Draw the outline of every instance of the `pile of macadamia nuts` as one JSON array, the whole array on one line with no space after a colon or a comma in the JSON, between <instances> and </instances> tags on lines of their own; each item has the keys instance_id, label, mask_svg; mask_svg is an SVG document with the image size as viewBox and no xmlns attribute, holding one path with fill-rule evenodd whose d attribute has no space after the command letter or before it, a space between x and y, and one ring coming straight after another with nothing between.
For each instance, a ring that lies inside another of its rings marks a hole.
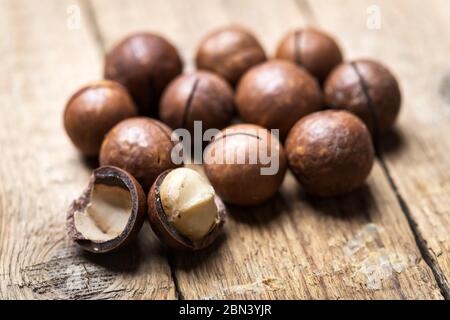
<instances>
[{"instance_id":1,"label":"pile of macadamia nuts","mask_svg":"<svg viewBox=\"0 0 450 320\"><path fill-rule=\"evenodd\" d=\"M183 75L183 63L176 48L166 38L150 33L138 33L128 36L109 51L105 58L104 80L91 83L78 90L68 101L64 114L65 129L73 143L85 157L99 159L99 168L94 170L89 184L81 196L71 204L67 217L69 235L85 250L101 253L118 249L133 240L140 230L146 217L158 238L169 247L186 250L197 250L209 246L221 232L226 216L226 205L253 206L269 200L281 187L287 168L291 170L306 193L318 196L334 196L350 192L365 183L374 162L374 143L393 126L400 109L401 95L397 81L387 68L373 60L356 60L344 62L342 52L333 38L318 30L307 28L290 31L280 42L274 58L268 59L262 46L252 33L240 26L229 26L206 35L199 45L195 60L198 70ZM173 161L173 151L178 142L174 130L181 128L194 136L196 122L201 122L203 130L217 129L218 134L202 145L204 175ZM273 173L262 174L269 164L259 159L262 150L277 165ZM237 157L256 160L240 162L222 161Z\"/></svg>"}]
</instances>

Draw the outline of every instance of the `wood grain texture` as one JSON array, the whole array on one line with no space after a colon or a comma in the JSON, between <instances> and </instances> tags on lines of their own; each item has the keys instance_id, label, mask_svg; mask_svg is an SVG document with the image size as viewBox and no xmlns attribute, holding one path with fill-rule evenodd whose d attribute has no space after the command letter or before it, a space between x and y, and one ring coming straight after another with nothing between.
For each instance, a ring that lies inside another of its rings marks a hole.
<instances>
[{"instance_id":1,"label":"wood grain texture","mask_svg":"<svg viewBox=\"0 0 450 320\"><path fill-rule=\"evenodd\" d=\"M47 0L36 3L30 1L2 0L0 4L0 54L2 58L0 65L3 76L0 80L0 144L1 148L0 175L0 299L125 298L175 298L174 287L167 262L156 241L147 230L136 245L118 254L101 257L82 253L68 238L65 228L65 215L70 202L79 194L88 182L90 169L83 161L67 139L62 126L62 112L69 95L82 84L99 78L102 65L102 57L92 31L83 14L79 30L67 28L68 10L74 1Z\"/></svg>"},{"instance_id":2,"label":"wood grain texture","mask_svg":"<svg viewBox=\"0 0 450 320\"><path fill-rule=\"evenodd\" d=\"M403 105L398 125L395 130L382 141L382 158L397 190L401 201L404 201L404 211L409 218L423 253L432 267L444 295L450 299L450 125L450 61L447 56L450 49L450 29L448 21L449 1L377 1L377 6L371 7L373 1L347 1L344 5L340 2L318 1L311 1L311 12L315 18L315 22L339 36L348 58L367 57L374 57L386 63L399 78L403 93ZM367 20L371 18L377 9L380 13L380 29L371 29L367 27ZM347 10L340 10L343 5Z\"/></svg>"},{"instance_id":3,"label":"wood grain texture","mask_svg":"<svg viewBox=\"0 0 450 320\"><path fill-rule=\"evenodd\" d=\"M181 297L206 299L225 298L389 298L442 298L431 271L422 259L406 220L393 191L380 167L376 164L367 188L346 197L324 200L306 197L291 176L287 177L280 195L267 204L252 209L230 208L231 213L225 237L209 250L193 254L172 253L170 259L177 279ZM253 30L263 43L269 54L272 54L277 41L288 29L312 21L308 12L302 15L293 1L170 1L160 2L134 1L126 7L121 1L93 0L93 7L101 36L107 48L130 32L143 29L156 31L165 35L178 45L187 64L187 70L192 70L193 66L191 62L199 39L210 29L230 23L244 24Z\"/></svg>"},{"instance_id":4,"label":"wood grain texture","mask_svg":"<svg viewBox=\"0 0 450 320\"><path fill-rule=\"evenodd\" d=\"M395 35L388 36L390 48L383 48L384 37L364 36L350 21L365 23L365 7L355 1L343 6L299 1L239 1L199 0L193 1L95 0L91 1L43 0L36 6L25 0L0 0L0 52L4 58L0 66L7 76L0 79L0 145L2 153L0 164L0 298L83 299L89 298L154 299L192 298L211 299L235 298L342 299L406 298L443 299L431 269L422 258L404 212L380 162L376 163L366 187L346 196L329 199L307 197L289 173L281 191L272 201L252 209L231 207L225 235L210 249L192 254L168 252L156 240L147 226L142 230L137 244L117 254L102 256L86 255L71 243L64 230L66 208L87 183L90 168L78 155L64 134L61 117L66 99L80 85L101 76L103 48L109 48L124 35L134 31L148 30L164 34L180 49L188 71L194 68L192 61L198 41L212 28L231 23L244 24L254 31L270 54L274 52L276 43L287 30L301 25L319 23L337 35L350 55L363 53L377 57L383 52L382 60L402 66L398 72L411 92L433 88L437 82L422 60L427 77L418 81L407 50L422 40L395 25ZM421 96L407 101L399 129L404 134L405 146L385 155L387 165L400 193L410 190L406 201L412 213L426 210L425 214L415 216L424 236L437 223L444 226L439 235L448 235L448 205L448 179L444 180L448 155L426 142L442 133L445 121L421 107L429 101ZM67 7L74 3L82 9L81 29L67 29ZM441 96L443 103L434 96L430 110L439 110L448 121L448 112L437 108L448 104L445 84ZM413 56L421 60L429 47L437 49L441 44L426 32L430 39ZM432 63L434 72L444 76L445 72L438 68L448 64L442 51ZM445 27L445 15L438 9L427 8L429 12ZM409 177L426 184L423 199ZM392 25L400 14L391 8L387 19ZM426 164L434 154L436 171L427 171ZM436 260L441 271L447 267L442 253ZM350 5L363 10L361 19L354 10L347 15ZM429 132L430 121L440 127Z\"/></svg>"}]
</instances>

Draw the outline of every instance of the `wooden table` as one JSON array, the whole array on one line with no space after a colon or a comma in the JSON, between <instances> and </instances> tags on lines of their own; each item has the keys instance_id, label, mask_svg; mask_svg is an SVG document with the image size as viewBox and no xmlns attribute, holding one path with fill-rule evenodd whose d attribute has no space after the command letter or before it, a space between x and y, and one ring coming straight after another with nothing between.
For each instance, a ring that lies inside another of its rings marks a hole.
<instances>
[{"instance_id":1,"label":"wooden table","mask_svg":"<svg viewBox=\"0 0 450 320\"><path fill-rule=\"evenodd\" d=\"M62 298L149 299L220 299L224 298L351 299L441 299L450 297L450 26L448 21L449 1L378 1L378 6L370 6L374 1L238 0L229 1L209 0L184 1L56 0L0 0L0 252L0 298L58 299ZM268 53L272 54L279 39L289 28L310 25L322 28L338 37L347 58L373 57L386 63L400 79L404 98L401 115L396 129L382 145L382 157L377 159L366 187L347 196L330 199L317 199L306 196L289 173L280 194L268 204L249 210L232 208L225 235L211 248L199 253L182 254L166 250L152 234L148 226L144 227L137 243L121 253L102 256L84 254L69 240L65 230L66 209L87 183L90 169L74 149L63 131L62 112L68 96L82 84L101 77L104 52L123 36L133 31L148 30L164 34L178 46L186 63L186 71L193 70L193 58L199 39L209 30L232 22L246 25L260 38ZM379 12L381 19L380 28L373 24ZM76 11L81 9L81 19L77 25Z\"/></svg>"}]
</instances>

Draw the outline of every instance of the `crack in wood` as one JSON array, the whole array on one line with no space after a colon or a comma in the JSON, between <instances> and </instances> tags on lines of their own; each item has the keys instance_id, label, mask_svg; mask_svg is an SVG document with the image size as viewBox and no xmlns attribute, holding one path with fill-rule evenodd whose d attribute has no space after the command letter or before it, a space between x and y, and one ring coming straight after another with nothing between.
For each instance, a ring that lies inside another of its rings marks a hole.
<instances>
[{"instance_id":1,"label":"crack in wood","mask_svg":"<svg viewBox=\"0 0 450 320\"><path fill-rule=\"evenodd\" d=\"M431 253L426 241L423 237L406 202L400 192L383 158L376 131L374 142L375 150L383 172L388 181L391 188L394 193L402 211L407 221L414 238L416 244L423 259L431 270L439 288L441 293L446 300L450 300L450 286L443 272L439 266L436 260ZM311 20L314 24L318 24L316 17L314 15L308 0L295 0L295 2L300 11ZM365 97L368 101L374 124L374 130L377 130L376 116L374 112L372 102L367 87L365 86L365 82L354 63L353 66L363 87Z\"/></svg>"},{"instance_id":2,"label":"crack in wood","mask_svg":"<svg viewBox=\"0 0 450 320\"><path fill-rule=\"evenodd\" d=\"M74 246L69 246L57 249L52 257L48 261L28 266L22 269L23 282L23 286L29 287L34 292L41 295L56 294L57 297L66 297L72 299L88 299L114 292L118 296L125 294L128 291L126 287L107 290L115 281L117 276L122 272L133 270L136 266L136 260L132 255L128 255L128 260L124 257L116 257L119 259L112 259L121 263L114 265L116 269L111 269L100 260L96 261L90 261L97 258L88 256Z\"/></svg>"},{"instance_id":3,"label":"crack in wood","mask_svg":"<svg viewBox=\"0 0 450 320\"><path fill-rule=\"evenodd\" d=\"M400 193L397 186L392 177L388 168L380 153L379 157L379 161L382 169L392 189L403 212L406 218L410 228L415 240L415 242L423 259L431 270L443 297L447 300L450 300L450 287L444 274L433 255L431 254L426 241L419 230L417 225L406 202L403 197Z\"/></svg>"},{"instance_id":4,"label":"crack in wood","mask_svg":"<svg viewBox=\"0 0 450 320\"><path fill-rule=\"evenodd\" d=\"M93 8L90 0L79 0L86 14L86 20L88 24L88 30L91 30L93 36L98 47L99 54L101 57L103 59L106 52L105 41L98 24L96 14L94 8Z\"/></svg>"},{"instance_id":5,"label":"crack in wood","mask_svg":"<svg viewBox=\"0 0 450 320\"><path fill-rule=\"evenodd\" d=\"M440 83L439 92L440 95L447 105L448 104L450 107L450 72L448 72L442 79Z\"/></svg>"},{"instance_id":6,"label":"crack in wood","mask_svg":"<svg viewBox=\"0 0 450 320\"><path fill-rule=\"evenodd\" d=\"M100 266L91 263L83 258L78 251L70 247L65 247L57 250L51 259L48 261L29 266L23 269L24 284L32 289L32 291L38 294L48 294L56 291L58 294L62 294L71 299L84 299L94 297L101 293L113 283L115 278L116 274Z\"/></svg>"},{"instance_id":7,"label":"crack in wood","mask_svg":"<svg viewBox=\"0 0 450 320\"><path fill-rule=\"evenodd\" d=\"M317 18L314 13L308 0L295 0L294 2L296 5L299 11L305 18L309 24L317 24Z\"/></svg>"},{"instance_id":8,"label":"crack in wood","mask_svg":"<svg viewBox=\"0 0 450 320\"><path fill-rule=\"evenodd\" d=\"M173 255L171 252L168 252L167 255L167 259L170 269L171 276L174 284L175 291L175 295L177 300L185 300L184 296L180 287L178 279L176 273L175 263Z\"/></svg>"}]
</instances>

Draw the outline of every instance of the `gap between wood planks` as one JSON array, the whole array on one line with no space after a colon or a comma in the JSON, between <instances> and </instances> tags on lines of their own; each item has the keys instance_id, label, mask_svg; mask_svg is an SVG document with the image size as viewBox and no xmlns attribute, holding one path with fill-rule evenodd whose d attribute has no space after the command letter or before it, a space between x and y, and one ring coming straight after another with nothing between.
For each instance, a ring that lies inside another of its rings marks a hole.
<instances>
[{"instance_id":1,"label":"gap between wood planks","mask_svg":"<svg viewBox=\"0 0 450 320\"><path fill-rule=\"evenodd\" d=\"M392 176L386 163L383 158L382 149L382 145L377 142L375 142L376 157L381 165L382 170L388 181L391 188L394 193L398 203L408 222L408 224L412 232L417 246L422 257L431 270L441 292L441 293L446 300L450 300L450 287L442 270L430 252L426 241L417 226L417 224L410 210L408 205L401 194ZM309 3L309 0L294 0L295 3L300 11L303 12L307 19L307 23L313 25L318 25L318 21Z\"/></svg>"},{"instance_id":2,"label":"gap between wood planks","mask_svg":"<svg viewBox=\"0 0 450 320\"><path fill-rule=\"evenodd\" d=\"M89 29L93 33L98 52L103 62L106 51L105 42L99 27L95 11L90 1L88 0L79 0L81 5L84 10L86 14L86 21ZM166 249L166 258L168 265L170 269L170 272L174 286L176 299L180 300L184 300L184 296L180 289L179 283L176 274L173 258L170 251Z\"/></svg>"},{"instance_id":3,"label":"gap between wood planks","mask_svg":"<svg viewBox=\"0 0 450 320\"><path fill-rule=\"evenodd\" d=\"M441 293L445 299L450 300L450 288L441 269L429 251L426 240L418 229L417 224L410 212L408 205L399 191L386 163L383 158L381 151L377 153L377 158L381 166L383 172L388 181L391 188L395 195L399 205L408 222L409 227L412 232L417 246L423 259L431 270L440 290ZM95 11L89 0L79 0L86 14L86 21L89 29L92 33L96 41L98 54L103 58L106 52L105 43L103 36L98 25ZM307 24L314 25L318 25L317 20L311 8L308 0L294 0L295 4L302 13L306 19ZM170 252L167 251L166 257L170 270L175 289L176 298L180 300L184 300L184 296L180 289L174 263Z\"/></svg>"}]
</instances>

